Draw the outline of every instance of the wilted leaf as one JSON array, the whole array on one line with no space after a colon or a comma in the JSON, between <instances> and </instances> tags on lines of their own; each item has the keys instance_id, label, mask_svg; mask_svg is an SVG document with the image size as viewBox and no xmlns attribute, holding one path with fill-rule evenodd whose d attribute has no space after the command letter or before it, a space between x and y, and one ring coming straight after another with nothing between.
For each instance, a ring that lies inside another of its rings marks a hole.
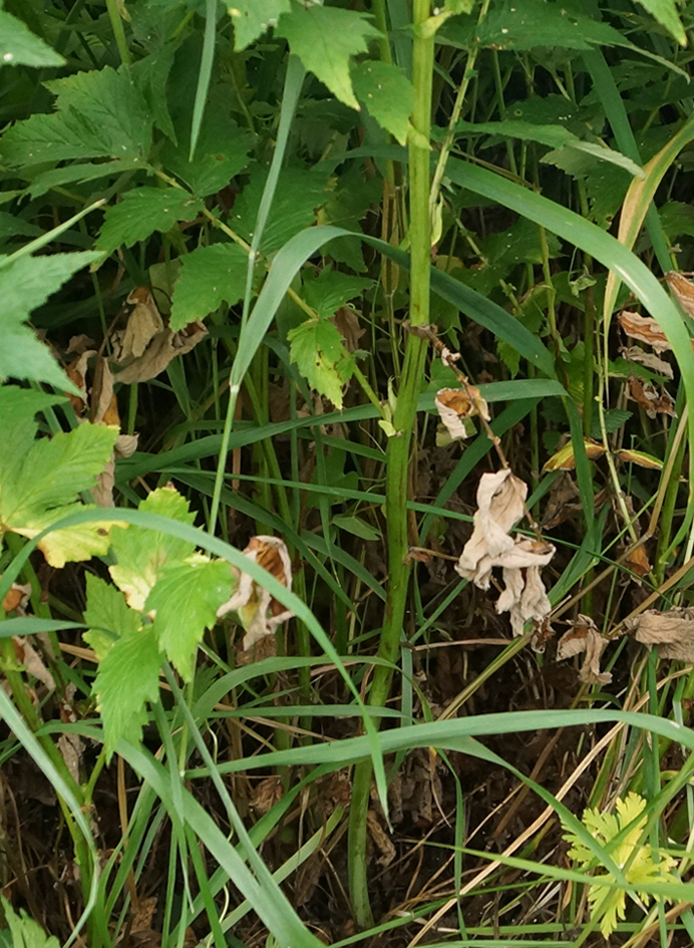
<instances>
[{"instance_id":1,"label":"wilted leaf","mask_svg":"<svg viewBox=\"0 0 694 948\"><path fill-rule=\"evenodd\" d=\"M466 389L442 389L437 392L434 403L438 411L440 418L450 435L452 439L466 438L473 434L475 429L469 430L464 421L474 416L479 415L489 422L490 418L487 404L475 386L468 385Z\"/></svg>"},{"instance_id":2,"label":"wilted leaf","mask_svg":"<svg viewBox=\"0 0 694 948\"><path fill-rule=\"evenodd\" d=\"M164 329L164 324L150 290L146 287L137 287L128 296L126 302L134 307L129 317L125 330L112 333L111 340L114 350L114 359L120 364L129 364L135 359L141 357L154 337Z\"/></svg>"},{"instance_id":3,"label":"wilted leaf","mask_svg":"<svg viewBox=\"0 0 694 948\"><path fill-rule=\"evenodd\" d=\"M574 446L572 442L568 442L564 446L551 457L544 465L542 469L542 473L546 473L556 471L567 471L574 470L576 465ZM604 445L589 438L584 438L584 445L587 456L589 460L595 460L605 454L605 449Z\"/></svg>"},{"instance_id":4,"label":"wilted leaf","mask_svg":"<svg viewBox=\"0 0 694 948\"><path fill-rule=\"evenodd\" d=\"M464 578L471 580L480 588L487 589L491 578L491 571L499 555L513 547L515 541L507 534L524 513L524 502L527 495L527 484L513 475L509 468L495 473L482 474L477 492L478 509L474 516L474 531L466 544L456 565L456 571Z\"/></svg>"},{"instance_id":5,"label":"wilted leaf","mask_svg":"<svg viewBox=\"0 0 694 948\"><path fill-rule=\"evenodd\" d=\"M571 623L571 627L561 638L558 643L556 658L560 661L579 654L585 654L584 662L579 673L580 680L588 684L608 684L612 679L611 673L600 671L600 658L608 640L603 638L594 622L590 617L579 615L576 621Z\"/></svg>"},{"instance_id":6,"label":"wilted leaf","mask_svg":"<svg viewBox=\"0 0 694 948\"><path fill-rule=\"evenodd\" d=\"M157 376L163 372L174 358L189 353L207 334L207 328L197 319L184 329L174 333L169 327L165 328L154 336L141 357L137 358L115 376L116 381L128 384L147 381Z\"/></svg>"},{"instance_id":7,"label":"wilted leaf","mask_svg":"<svg viewBox=\"0 0 694 948\"><path fill-rule=\"evenodd\" d=\"M551 612L551 606L543 583L540 577L540 568L548 564L554 555L555 547L549 542L521 536L516 536L513 547L500 555L494 565L501 565L503 569L502 575L505 586L496 604L496 611L500 613L508 611L514 636L519 636L523 634L525 623L531 620L539 624Z\"/></svg>"},{"instance_id":8,"label":"wilted leaf","mask_svg":"<svg viewBox=\"0 0 694 948\"><path fill-rule=\"evenodd\" d=\"M647 453L629 449L621 449L614 454L619 460L628 463L632 463L645 468L655 470L661 470L663 467L663 461Z\"/></svg>"},{"instance_id":9,"label":"wilted leaf","mask_svg":"<svg viewBox=\"0 0 694 948\"><path fill-rule=\"evenodd\" d=\"M665 414L676 417L674 400L663 387L659 394L653 383L644 381L636 376L630 376L628 380L629 396L645 411L649 418L654 419L660 414Z\"/></svg>"},{"instance_id":10,"label":"wilted leaf","mask_svg":"<svg viewBox=\"0 0 694 948\"><path fill-rule=\"evenodd\" d=\"M351 353L355 352L359 347L359 340L365 334L365 329L361 328L357 314L349 306L340 306L340 307L330 321L333 322L343 338L346 349Z\"/></svg>"},{"instance_id":11,"label":"wilted leaf","mask_svg":"<svg viewBox=\"0 0 694 948\"><path fill-rule=\"evenodd\" d=\"M276 600L268 591L257 583L246 573L242 572L238 577L238 585L236 591L229 601L218 608L216 616L221 617L232 611L236 612L246 632L242 645L245 651L265 636L272 634L281 623L292 617L293 613ZM252 538L244 551L244 555L264 568L291 591L292 576L291 564L285 542L276 537L259 535Z\"/></svg>"},{"instance_id":12,"label":"wilted leaf","mask_svg":"<svg viewBox=\"0 0 694 948\"><path fill-rule=\"evenodd\" d=\"M652 568L645 549L645 545L642 544L634 549L625 559L624 565L640 578L649 573Z\"/></svg>"},{"instance_id":13,"label":"wilted leaf","mask_svg":"<svg viewBox=\"0 0 694 948\"><path fill-rule=\"evenodd\" d=\"M628 361L635 362L642 365L663 376L672 379L674 374L671 364L661 359L653 353L649 353L637 346L622 347L619 353Z\"/></svg>"},{"instance_id":14,"label":"wilted leaf","mask_svg":"<svg viewBox=\"0 0 694 948\"><path fill-rule=\"evenodd\" d=\"M619 318L620 326L627 335L651 346L658 354L671 349L670 345L661 328L655 319L641 316L637 313L625 310L620 313Z\"/></svg>"},{"instance_id":15,"label":"wilted leaf","mask_svg":"<svg viewBox=\"0 0 694 948\"><path fill-rule=\"evenodd\" d=\"M30 584L23 585L13 582L9 590L2 601L1 608L6 613L15 612L19 615L25 615L25 608L31 595L32 589Z\"/></svg>"},{"instance_id":16,"label":"wilted leaf","mask_svg":"<svg viewBox=\"0 0 694 948\"><path fill-rule=\"evenodd\" d=\"M639 642L651 648L656 644L659 648L659 655L664 658L676 659L685 662L694 662L694 608L677 608L661 613L651 609L631 619L627 619L624 624L625 629Z\"/></svg>"},{"instance_id":17,"label":"wilted leaf","mask_svg":"<svg viewBox=\"0 0 694 948\"><path fill-rule=\"evenodd\" d=\"M682 309L690 318L694 318L694 284L679 273L675 271L671 271L665 274L665 278L672 292Z\"/></svg>"}]
</instances>

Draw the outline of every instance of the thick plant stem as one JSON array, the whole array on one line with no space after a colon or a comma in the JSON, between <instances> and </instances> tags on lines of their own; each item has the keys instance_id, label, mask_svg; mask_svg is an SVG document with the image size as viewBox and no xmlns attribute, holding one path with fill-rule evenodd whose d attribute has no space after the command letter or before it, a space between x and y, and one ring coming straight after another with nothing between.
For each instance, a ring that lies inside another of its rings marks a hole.
<instances>
[{"instance_id":1,"label":"thick plant stem","mask_svg":"<svg viewBox=\"0 0 694 948\"><path fill-rule=\"evenodd\" d=\"M407 559L409 546L407 505L410 454L416 419L416 406L423 373L427 340L415 334L408 334L403 369L393 421L395 433L388 441L386 460L386 507L389 577L385 615L378 655L388 664L376 666L368 699L371 707L384 707L389 697L395 662L399 651L405 611L410 569ZM416 97L412 118L413 132L409 145L409 195L411 255L410 326L426 326L429 321L430 223L429 209L430 165L429 139L435 21L429 17L429 0L414 0L413 83ZM350 814L349 863L350 891L355 919L362 929L373 924L367 884L367 823L372 767L369 761L359 764L355 770Z\"/></svg>"}]
</instances>

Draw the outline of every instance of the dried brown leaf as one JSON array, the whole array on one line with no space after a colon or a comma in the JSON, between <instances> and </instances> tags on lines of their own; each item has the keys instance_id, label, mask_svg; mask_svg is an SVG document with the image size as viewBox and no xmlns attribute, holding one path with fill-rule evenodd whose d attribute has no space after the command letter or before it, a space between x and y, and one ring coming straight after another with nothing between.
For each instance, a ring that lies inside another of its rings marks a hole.
<instances>
[{"instance_id":1,"label":"dried brown leaf","mask_svg":"<svg viewBox=\"0 0 694 948\"><path fill-rule=\"evenodd\" d=\"M647 352L637 346L621 347L620 352L626 360L640 364L665 377L672 379L674 375L673 369L671 364L659 358L656 354Z\"/></svg>"},{"instance_id":2,"label":"dried brown leaf","mask_svg":"<svg viewBox=\"0 0 694 948\"><path fill-rule=\"evenodd\" d=\"M359 341L365 332L365 329L361 328L357 314L349 306L341 306L330 320L336 327L343 337L346 349L350 352L355 352L359 347Z\"/></svg>"},{"instance_id":3,"label":"dried brown leaf","mask_svg":"<svg viewBox=\"0 0 694 948\"><path fill-rule=\"evenodd\" d=\"M600 658L608 641L602 636L594 622L590 617L579 615L576 621L571 623L571 627L561 638L558 643L556 659L560 661L581 654L585 655L584 661L579 673L579 679L588 684L608 684L612 679L611 672L600 672Z\"/></svg>"},{"instance_id":4,"label":"dried brown leaf","mask_svg":"<svg viewBox=\"0 0 694 948\"><path fill-rule=\"evenodd\" d=\"M374 810L369 810L367 814L368 828L372 839L379 853L377 860L378 865L387 866L394 860L396 854L396 850L392 841L382 826L377 815Z\"/></svg>"},{"instance_id":5,"label":"dried brown leaf","mask_svg":"<svg viewBox=\"0 0 694 948\"><path fill-rule=\"evenodd\" d=\"M128 296L126 302L133 305L125 330L113 333L111 337L116 361L120 364L127 364L142 356L156 335L164 330L164 324L149 288L145 287L137 287Z\"/></svg>"},{"instance_id":6,"label":"dried brown leaf","mask_svg":"<svg viewBox=\"0 0 694 948\"><path fill-rule=\"evenodd\" d=\"M147 381L157 376L164 371L174 358L189 353L207 334L207 330L201 321L197 320L175 334L168 327L157 333L151 340L144 353L116 375L115 380L127 384Z\"/></svg>"},{"instance_id":7,"label":"dried brown leaf","mask_svg":"<svg viewBox=\"0 0 694 948\"><path fill-rule=\"evenodd\" d=\"M671 271L665 274L665 278L672 292L682 309L690 318L694 318L694 284L679 273L675 271Z\"/></svg>"},{"instance_id":8,"label":"dried brown leaf","mask_svg":"<svg viewBox=\"0 0 694 948\"><path fill-rule=\"evenodd\" d=\"M665 335L656 320L650 317L643 317L636 313L627 310L620 312L619 319L620 326L627 335L652 347L658 354L671 349L670 345Z\"/></svg>"},{"instance_id":9,"label":"dried brown leaf","mask_svg":"<svg viewBox=\"0 0 694 948\"><path fill-rule=\"evenodd\" d=\"M633 375L628 378L629 396L645 411L649 418L655 419L659 413L676 417L675 404L668 392L662 386L659 394L653 383L645 381Z\"/></svg>"},{"instance_id":10,"label":"dried brown leaf","mask_svg":"<svg viewBox=\"0 0 694 948\"><path fill-rule=\"evenodd\" d=\"M627 619L624 624L627 631L633 634L637 641L651 648L656 644L659 648L659 655L664 658L676 659L685 662L694 662L694 608L677 608L662 613L655 610L649 610L631 619Z\"/></svg>"},{"instance_id":11,"label":"dried brown leaf","mask_svg":"<svg viewBox=\"0 0 694 948\"><path fill-rule=\"evenodd\" d=\"M55 691L55 682L53 677L40 654L25 637L13 636L12 641L17 660L25 667L27 673L37 679L46 687L48 691Z\"/></svg>"},{"instance_id":12,"label":"dried brown leaf","mask_svg":"<svg viewBox=\"0 0 694 948\"><path fill-rule=\"evenodd\" d=\"M11 587L6 594L2 602L2 610L6 613L15 612L19 615L25 615L25 609L31 595L32 589L31 584L27 584L23 585L13 582Z\"/></svg>"},{"instance_id":13,"label":"dried brown leaf","mask_svg":"<svg viewBox=\"0 0 694 948\"><path fill-rule=\"evenodd\" d=\"M475 430L465 427L464 420L479 415L489 422L490 418L487 404L476 387L469 385L464 389L456 389L446 388L438 391L435 398L435 404L442 422L452 439L463 439L469 437Z\"/></svg>"},{"instance_id":14,"label":"dried brown leaf","mask_svg":"<svg viewBox=\"0 0 694 948\"><path fill-rule=\"evenodd\" d=\"M639 577L642 577L650 572L652 568L644 545L635 548L626 558L624 562L626 567Z\"/></svg>"},{"instance_id":15,"label":"dried brown leaf","mask_svg":"<svg viewBox=\"0 0 694 948\"><path fill-rule=\"evenodd\" d=\"M572 442L567 442L564 446L557 451L544 465L542 469L542 473L558 471L569 471L575 469L576 463L574 446ZM589 438L584 438L583 441L586 454L589 460L595 460L605 454L605 448L603 444Z\"/></svg>"},{"instance_id":16,"label":"dried brown leaf","mask_svg":"<svg viewBox=\"0 0 694 948\"><path fill-rule=\"evenodd\" d=\"M539 624L550 614L551 607L545 588L540 576L540 569L548 564L554 555L556 549L551 543L527 537L517 536L512 548L501 553L496 564L503 567L502 575L505 586L496 604L496 610L499 614L508 611L514 636L519 636L523 634L525 623L531 620Z\"/></svg>"},{"instance_id":17,"label":"dried brown leaf","mask_svg":"<svg viewBox=\"0 0 694 948\"><path fill-rule=\"evenodd\" d=\"M256 815L262 815L268 812L283 796L282 775L271 775L258 783L255 787L249 801L249 806L255 811Z\"/></svg>"}]
</instances>

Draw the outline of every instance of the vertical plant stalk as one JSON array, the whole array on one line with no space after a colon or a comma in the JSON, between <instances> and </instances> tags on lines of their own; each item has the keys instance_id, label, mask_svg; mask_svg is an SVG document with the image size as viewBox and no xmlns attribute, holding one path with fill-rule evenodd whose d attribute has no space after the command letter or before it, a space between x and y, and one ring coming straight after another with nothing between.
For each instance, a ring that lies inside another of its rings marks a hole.
<instances>
[{"instance_id":1,"label":"vertical plant stalk","mask_svg":"<svg viewBox=\"0 0 694 948\"><path fill-rule=\"evenodd\" d=\"M407 556L409 547L407 506L410 452L416 420L416 407L427 348L426 339L410 332L407 337L402 375L393 421L395 434L388 439L386 459L386 510L389 578L385 614L378 655L388 664L375 666L369 698L371 707L384 707L388 699L403 626L410 571ZM413 47L413 80L415 99L412 121L414 131L409 140L409 197L411 253L410 309L409 320L412 327L425 326L429 321L429 282L431 246L429 204L430 174L430 117L436 20L429 17L429 0L414 0L413 11L414 42ZM373 924L367 884L367 821L372 771L371 760L359 763L355 768L349 830L349 881L353 912L358 925L365 929Z\"/></svg>"},{"instance_id":2,"label":"vertical plant stalk","mask_svg":"<svg viewBox=\"0 0 694 948\"><path fill-rule=\"evenodd\" d=\"M131 60L123 23L119 9L116 0L106 0L107 9L111 25L121 61L123 65L130 66Z\"/></svg>"}]
</instances>

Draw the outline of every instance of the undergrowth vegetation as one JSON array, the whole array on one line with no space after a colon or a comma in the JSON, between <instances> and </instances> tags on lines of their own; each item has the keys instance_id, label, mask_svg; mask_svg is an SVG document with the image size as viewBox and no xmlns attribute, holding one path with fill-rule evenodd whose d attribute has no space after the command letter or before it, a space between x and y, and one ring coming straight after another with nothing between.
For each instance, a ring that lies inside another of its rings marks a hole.
<instances>
[{"instance_id":1,"label":"undergrowth vegetation","mask_svg":"<svg viewBox=\"0 0 694 948\"><path fill-rule=\"evenodd\" d=\"M694 348L694 220L693 5L662 0L610 4L540 0L327 0L4 0L0 5L0 711L2 944L148 948L364 945L692 945L694 613L689 586L694 570Z\"/></svg>"}]
</instances>

